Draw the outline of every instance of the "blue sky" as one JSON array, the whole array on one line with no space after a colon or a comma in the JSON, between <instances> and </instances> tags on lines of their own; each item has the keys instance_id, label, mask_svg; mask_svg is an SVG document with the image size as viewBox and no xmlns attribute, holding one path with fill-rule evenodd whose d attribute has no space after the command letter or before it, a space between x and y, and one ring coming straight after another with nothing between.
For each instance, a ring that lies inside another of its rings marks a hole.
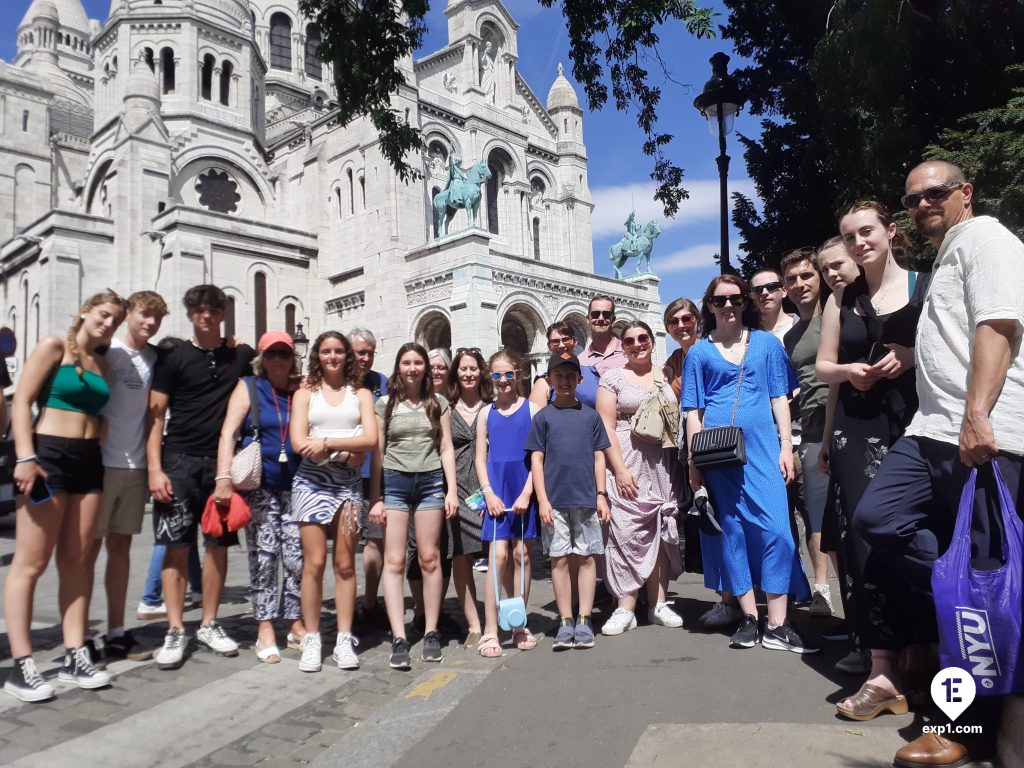
<instances>
[{"instance_id":1,"label":"blue sky","mask_svg":"<svg viewBox=\"0 0 1024 768\"><path fill-rule=\"evenodd\" d=\"M656 218L663 229L653 251L652 269L661 279L661 296L666 303L679 296L699 298L710 279L719 273L712 256L719 251L719 219L718 176L715 161L717 142L708 132L706 122L691 104L710 75L709 57L720 49L733 56L730 68L741 64L727 40L694 40L680 23L661 29L661 53L676 82L664 82L660 109L663 129L676 137L669 149L672 159L686 171L684 185L691 193L673 220L664 220L659 203L653 201L652 160L642 153L643 133L637 126L635 114L617 112L611 104L598 113L584 112L584 139L588 147L590 187L597 205L593 220L595 272L609 276L613 274L607 249L622 236L624 221L633 207L641 224ZM558 9L544 9L536 0L505 0L505 5L521 25L518 33L519 71L543 102L557 73L557 64L563 62L567 76L573 84L565 23ZM444 0L433 0L427 21L430 29L419 57L444 46L448 42ZM730 189L753 194L735 137L730 135ZM15 45L13 24L8 24L0 42L0 59L13 60ZM82 0L89 17L105 20L110 0ZM737 119L737 130L751 136L759 135L759 121L743 112ZM20 20L31 0L4 0L8 19ZM732 231L729 247L735 264L738 234ZM582 104L586 105L583 89L576 86ZM632 262L624 268L625 275L633 272Z\"/></svg>"}]
</instances>

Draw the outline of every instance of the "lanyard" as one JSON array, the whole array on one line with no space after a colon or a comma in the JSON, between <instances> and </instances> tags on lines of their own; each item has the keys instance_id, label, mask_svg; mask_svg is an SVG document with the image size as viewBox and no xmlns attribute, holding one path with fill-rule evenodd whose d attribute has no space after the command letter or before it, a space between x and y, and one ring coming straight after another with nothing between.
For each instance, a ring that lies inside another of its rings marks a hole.
<instances>
[{"instance_id":1,"label":"lanyard","mask_svg":"<svg viewBox=\"0 0 1024 768\"><path fill-rule=\"evenodd\" d=\"M291 394L287 395L285 399L285 413L286 419L282 420L281 413L275 388L271 384L271 392L278 421L279 433L281 444L278 460L281 463L287 463L288 459L286 448L287 429L286 423L290 418L290 408Z\"/></svg>"}]
</instances>

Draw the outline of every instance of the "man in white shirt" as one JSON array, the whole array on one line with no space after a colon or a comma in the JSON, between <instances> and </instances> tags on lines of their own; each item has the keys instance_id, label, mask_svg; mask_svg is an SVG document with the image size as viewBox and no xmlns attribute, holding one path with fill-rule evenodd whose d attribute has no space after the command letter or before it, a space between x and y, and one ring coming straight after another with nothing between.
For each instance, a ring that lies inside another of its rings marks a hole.
<instances>
[{"instance_id":1,"label":"man in white shirt","mask_svg":"<svg viewBox=\"0 0 1024 768\"><path fill-rule=\"evenodd\" d=\"M123 626L129 574L132 536L141 532L145 505L149 497L145 442L148 404L157 352L149 342L159 331L167 306L160 294L150 291L140 291L129 296L124 338L113 340L107 354L110 398L103 410L106 433L101 445L104 468L104 484L101 512L90 556L94 565L105 540L107 553L105 580L109 632L104 637L104 656L108 659L146 660L152 657L152 651L139 645Z\"/></svg>"},{"instance_id":2,"label":"man in white shirt","mask_svg":"<svg viewBox=\"0 0 1024 768\"><path fill-rule=\"evenodd\" d=\"M920 407L903 437L893 445L856 510L852 524L907 582L908 590L931 595L932 563L949 548L963 488L973 467L979 468L972 536L972 567L987 571L999 566L1002 540L1001 516L991 463L997 464L1018 512L1024 511L1024 360L1019 353L1024 320L1024 244L994 218L972 214L973 188L956 165L932 160L916 166L908 175L903 203L917 227L939 249L918 325L915 352ZM1000 697L978 697L957 722L982 725L982 739L969 745L928 732L897 752L895 763L901 766L949 766L990 751L997 732ZM918 632L935 632L935 626L913 628Z\"/></svg>"}]
</instances>

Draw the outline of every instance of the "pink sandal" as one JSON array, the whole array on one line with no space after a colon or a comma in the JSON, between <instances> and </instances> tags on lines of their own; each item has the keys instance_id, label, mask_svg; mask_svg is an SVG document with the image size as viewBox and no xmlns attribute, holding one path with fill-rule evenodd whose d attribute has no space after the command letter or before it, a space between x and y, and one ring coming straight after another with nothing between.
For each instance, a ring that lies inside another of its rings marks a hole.
<instances>
[{"instance_id":1,"label":"pink sandal","mask_svg":"<svg viewBox=\"0 0 1024 768\"><path fill-rule=\"evenodd\" d=\"M537 647L538 639L532 634L528 628L513 630L513 641L518 649L522 651L532 650Z\"/></svg>"},{"instance_id":2,"label":"pink sandal","mask_svg":"<svg viewBox=\"0 0 1024 768\"><path fill-rule=\"evenodd\" d=\"M481 657L488 658L498 658L504 655L500 643L499 638L495 635L485 635L481 637L476 646L478 652Z\"/></svg>"}]
</instances>

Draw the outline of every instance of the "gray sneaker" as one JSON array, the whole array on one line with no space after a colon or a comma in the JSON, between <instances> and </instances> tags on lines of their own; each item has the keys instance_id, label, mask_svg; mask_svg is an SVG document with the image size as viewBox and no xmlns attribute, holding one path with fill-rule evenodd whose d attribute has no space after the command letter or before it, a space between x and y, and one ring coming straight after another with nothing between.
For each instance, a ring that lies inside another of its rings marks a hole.
<instances>
[{"instance_id":1,"label":"gray sneaker","mask_svg":"<svg viewBox=\"0 0 1024 768\"><path fill-rule=\"evenodd\" d=\"M580 616L575 626L573 645L573 649L588 649L594 647L595 643L595 637L590 618L586 617Z\"/></svg>"},{"instance_id":2,"label":"gray sneaker","mask_svg":"<svg viewBox=\"0 0 1024 768\"><path fill-rule=\"evenodd\" d=\"M825 590L816 590L813 595L809 608L810 615L824 617L830 617L834 615L834 608L831 602L831 595L826 586Z\"/></svg>"},{"instance_id":3,"label":"gray sneaker","mask_svg":"<svg viewBox=\"0 0 1024 768\"><path fill-rule=\"evenodd\" d=\"M702 626L707 629L723 628L737 624L743 619L743 614L737 607L720 602L702 615L699 620Z\"/></svg>"},{"instance_id":4,"label":"gray sneaker","mask_svg":"<svg viewBox=\"0 0 1024 768\"><path fill-rule=\"evenodd\" d=\"M201 626L197 632L197 639L215 653L222 656L231 657L238 655L238 644L228 636L221 625L215 621L211 621L207 626Z\"/></svg>"},{"instance_id":5,"label":"gray sneaker","mask_svg":"<svg viewBox=\"0 0 1024 768\"><path fill-rule=\"evenodd\" d=\"M575 625L572 618L562 617L552 645L554 651L566 650L574 647L575 631Z\"/></svg>"}]
</instances>

